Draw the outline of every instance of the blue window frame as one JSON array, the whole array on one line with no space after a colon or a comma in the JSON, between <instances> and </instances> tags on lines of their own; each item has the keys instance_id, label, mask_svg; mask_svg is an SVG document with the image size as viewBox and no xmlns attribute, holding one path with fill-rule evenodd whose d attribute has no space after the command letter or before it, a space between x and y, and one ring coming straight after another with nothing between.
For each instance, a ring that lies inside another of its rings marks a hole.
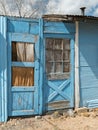
<instances>
[{"instance_id":1,"label":"blue window frame","mask_svg":"<svg viewBox=\"0 0 98 130\"><path fill-rule=\"evenodd\" d=\"M70 39L54 38L47 38L46 41L46 71L48 79L52 80L57 79L57 80L62 79L68 79L70 74Z\"/></svg>"}]
</instances>

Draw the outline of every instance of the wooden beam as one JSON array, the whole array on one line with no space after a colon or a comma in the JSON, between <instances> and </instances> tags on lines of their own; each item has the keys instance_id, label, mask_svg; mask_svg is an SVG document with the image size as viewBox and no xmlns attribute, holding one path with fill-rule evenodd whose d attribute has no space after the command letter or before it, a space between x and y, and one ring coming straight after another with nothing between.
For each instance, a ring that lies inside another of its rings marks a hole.
<instances>
[{"instance_id":1,"label":"wooden beam","mask_svg":"<svg viewBox=\"0 0 98 130\"><path fill-rule=\"evenodd\" d=\"M76 31L75 40L75 108L79 108L80 100L80 92L79 88L80 90L79 85L79 23L77 20L75 23L76 27Z\"/></svg>"}]
</instances>

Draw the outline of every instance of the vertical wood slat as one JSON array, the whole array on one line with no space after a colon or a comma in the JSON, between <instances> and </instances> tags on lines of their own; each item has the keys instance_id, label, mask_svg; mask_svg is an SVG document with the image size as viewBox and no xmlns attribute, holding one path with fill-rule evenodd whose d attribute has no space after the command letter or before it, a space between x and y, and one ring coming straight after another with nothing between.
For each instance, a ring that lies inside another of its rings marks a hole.
<instances>
[{"instance_id":1,"label":"vertical wood slat","mask_svg":"<svg viewBox=\"0 0 98 130\"><path fill-rule=\"evenodd\" d=\"M7 21L6 17L0 16L0 122L8 121L7 120L8 115L7 110L7 98L8 100L7 95L7 48L6 35L7 25Z\"/></svg>"},{"instance_id":2,"label":"vertical wood slat","mask_svg":"<svg viewBox=\"0 0 98 130\"><path fill-rule=\"evenodd\" d=\"M41 51L40 52L40 66L39 75L40 73L39 80L39 96L40 94L39 101L39 114L41 114L45 111L45 107L43 107L44 105L44 99L45 101L44 94L44 83L43 85L44 81L44 76L43 72L44 74L44 69L43 68L45 67L44 62L45 57L44 59L45 55L44 56L45 47L44 49L45 45L44 47L43 33L43 19L40 19L39 22L39 35L40 39L39 43L40 41L39 47Z\"/></svg>"}]
</instances>

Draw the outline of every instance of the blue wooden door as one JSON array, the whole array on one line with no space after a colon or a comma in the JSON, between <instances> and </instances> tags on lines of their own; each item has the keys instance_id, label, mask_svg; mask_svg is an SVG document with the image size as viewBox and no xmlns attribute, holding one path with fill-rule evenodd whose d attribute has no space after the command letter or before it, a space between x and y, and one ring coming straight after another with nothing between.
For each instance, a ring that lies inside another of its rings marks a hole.
<instances>
[{"instance_id":1,"label":"blue wooden door","mask_svg":"<svg viewBox=\"0 0 98 130\"><path fill-rule=\"evenodd\" d=\"M73 108L74 106L74 40L72 37L68 36L69 37L57 38L59 37L53 38L49 37L45 39L45 74L44 81L45 79L44 93L45 111L60 109L69 108Z\"/></svg>"},{"instance_id":2,"label":"blue wooden door","mask_svg":"<svg viewBox=\"0 0 98 130\"><path fill-rule=\"evenodd\" d=\"M38 36L33 35L29 34L20 34L10 33L8 36L8 75L8 96L8 100L9 116L29 115L38 114L38 93L39 69L39 40Z\"/></svg>"}]
</instances>

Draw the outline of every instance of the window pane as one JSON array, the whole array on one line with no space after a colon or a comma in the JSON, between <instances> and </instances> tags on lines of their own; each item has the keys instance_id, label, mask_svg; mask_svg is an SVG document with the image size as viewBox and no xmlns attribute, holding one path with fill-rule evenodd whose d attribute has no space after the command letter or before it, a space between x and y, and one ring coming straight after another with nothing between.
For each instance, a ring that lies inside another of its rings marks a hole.
<instances>
[{"instance_id":1,"label":"window pane","mask_svg":"<svg viewBox=\"0 0 98 130\"><path fill-rule=\"evenodd\" d=\"M62 62L59 62L55 63L55 72L60 73L64 72L63 71L62 66Z\"/></svg>"},{"instance_id":2,"label":"window pane","mask_svg":"<svg viewBox=\"0 0 98 130\"><path fill-rule=\"evenodd\" d=\"M70 40L68 39L64 39L63 49L66 50L70 50Z\"/></svg>"},{"instance_id":3,"label":"window pane","mask_svg":"<svg viewBox=\"0 0 98 130\"><path fill-rule=\"evenodd\" d=\"M48 73L53 73L54 71L54 63L52 62L47 62L46 65L47 66L46 71Z\"/></svg>"},{"instance_id":4,"label":"window pane","mask_svg":"<svg viewBox=\"0 0 98 130\"><path fill-rule=\"evenodd\" d=\"M34 44L30 44L26 43L25 46L26 50L25 48L26 54L26 56L25 61L28 62L34 62Z\"/></svg>"},{"instance_id":5,"label":"window pane","mask_svg":"<svg viewBox=\"0 0 98 130\"><path fill-rule=\"evenodd\" d=\"M55 39L55 41L53 45L53 49L56 50L57 49L58 50L62 50L63 48L63 40L61 39Z\"/></svg>"},{"instance_id":6,"label":"window pane","mask_svg":"<svg viewBox=\"0 0 98 130\"><path fill-rule=\"evenodd\" d=\"M46 49L51 49L52 51L53 47L54 39L46 39L46 44L47 42L46 46Z\"/></svg>"},{"instance_id":7,"label":"window pane","mask_svg":"<svg viewBox=\"0 0 98 130\"><path fill-rule=\"evenodd\" d=\"M70 51L66 50L64 51L63 52L63 60L68 60L69 62L70 58Z\"/></svg>"},{"instance_id":8,"label":"window pane","mask_svg":"<svg viewBox=\"0 0 98 130\"><path fill-rule=\"evenodd\" d=\"M49 61L53 61L54 59L53 51L49 50L46 50L46 60Z\"/></svg>"},{"instance_id":9,"label":"window pane","mask_svg":"<svg viewBox=\"0 0 98 130\"><path fill-rule=\"evenodd\" d=\"M12 67L12 86L34 86L34 68L24 67Z\"/></svg>"},{"instance_id":10,"label":"window pane","mask_svg":"<svg viewBox=\"0 0 98 130\"><path fill-rule=\"evenodd\" d=\"M55 39L51 38L48 38L46 41L46 71L48 79L49 80L62 79L69 78L70 70L70 40L68 39L60 39L56 38L58 39L54 38Z\"/></svg>"},{"instance_id":11,"label":"window pane","mask_svg":"<svg viewBox=\"0 0 98 130\"><path fill-rule=\"evenodd\" d=\"M59 51L54 51L54 61L62 61L63 60L63 56L62 51L61 51L57 50Z\"/></svg>"},{"instance_id":12,"label":"window pane","mask_svg":"<svg viewBox=\"0 0 98 130\"><path fill-rule=\"evenodd\" d=\"M26 62L34 62L34 44L28 43L22 43L16 42L18 43L14 42L12 44L12 61Z\"/></svg>"},{"instance_id":13,"label":"window pane","mask_svg":"<svg viewBox=\"0 0 98 130\"><path fill-rule=\"evenodd\" d=\"M70 64L68 63L63 63L63 72L69 72L70 70Z\"/></svg>"}]
</instances>

